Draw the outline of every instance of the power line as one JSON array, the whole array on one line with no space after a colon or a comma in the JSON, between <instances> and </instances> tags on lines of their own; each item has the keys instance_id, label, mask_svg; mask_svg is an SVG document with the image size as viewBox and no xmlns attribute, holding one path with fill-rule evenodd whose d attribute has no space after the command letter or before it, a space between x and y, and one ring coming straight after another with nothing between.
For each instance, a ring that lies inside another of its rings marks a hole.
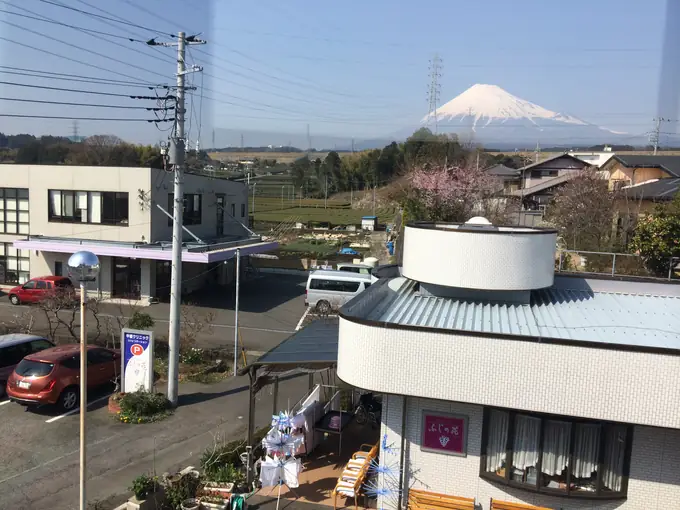
<instances>
[{"instance_id":1,"label":"power line","mask_svg":"<svg viewBox=\"0 0 680 510\"><path fill-rule=\"evenodd\" d=\"M162 122L174 122L174 118L170 119L140 119L118 118L81 117L53 116L36 115L10 114L0 113L0 117L19 118L44 119L61 120L99 121L106 121L137 122L157 123Z\"/></svg>"},{"instance_id":2,"label":"power line","mask_svg":"<svg viewBox=\"0 0 680 510\"><path fill-rule=\"evenodd\" d=\"M33 16L0 9L0 12L24 18L61 26L81 31L115 38L128 40L131 42L141 42L145 43L146 41L136 39L124 36L109 33L77 26L44 17ZM20 7L17 7L23 10L29 11Z\"/></svg>"},{"instance_id":3,"label":"power line","mask_svg":"<svg viewBox=\"0 0 680 510\"><path fill-rule=\"evenodd\" d=\"M14 98L0 97L0 101L20 102L41 104L62 105L68 106L91 107L106 108L135 110L158 111L166 111L173 110L175 107L154 107L132 106L119 105L97 104L55 101L26 99L20 98Z\"/></svg>"},{"instance_id":4,"label":"power line","mask_svg":"<svg viewBox=\"0 0 680 510\"><path fill-rule=\"evenodd\" d=\"M138 49L125 46L120 46L118 42L107 39L101 35L110 37L126 39L131 42L136 42L147 43L143 40L136 37L132 38L127 36L83 28L63 23L20 6L12 6L16 9L19 9L39 17L40 21L59 24L64 26L81 32L87 35L108 43L116 45L118 49L122 48L150 58L153 58L164 63L175 62L171 59L169 59L162 52L158 52L165 58L149 54ZM137 36L133 32L101 20L96 20L107 24L115 28ZM146 48L159 51L147 45ZM94 6L91 7L101 10ZM90 5L85 2L86 5Z\"/></svg>"},{"instance_id":5,"label":"power line","mask_svg":"<svg viewBox=\"0 0 680 510\"><path fill-rule=\"evenodd\" d=\"M0 81L0 84L12 86L50 90L70 92L115 97L122 97L131 99L148 100L169 99L174 96L165 96L161 97L155 96L142 96L95 91L78 89L74 89L37 85L27 84L12 82Z\"/></svg>"},{"instance_id":6,"label":"power line","mask_svg":"<svg viewBox=\"0 0 680 510\"><path fill-rule=\"evenodd\" d=\"M125 61L82 47L42 33L1 19L0 22L4 23L19 29L48 39L60 43L78 50L86 52L102 58L140 70L149 73L166 78L168 77L144 67L135 65ZM124 76L134 78L128 75L122 75ZM123 73L116 73L119 74Z\"/></svg>"},{"instance_id":7,"label":"power line","mask_svg":"<svg viewBox=\"0 0 680 510\"><path fill-rule=\"evenodd\" d=\"M162 35L171 38L175 38L177 35L171 34L128 21L119 20L80 9L65 5L61 3L49 0L37 0L41 2L83 14L88 16L126 25Z\"/></svg>"},{"instance_id":8,"label":"power line","mask_svg":"<svg viewBox=\"0 0 680 510\"><path fill-rule=\"evenodd\" d=\"M24 68L0 65L0 73L36 77L59 80L70 81L82 81L88 83L94 83L106 85L127 86L145 88L152 90L160 88L169 90L170 86L161 84L155 85L151 85L141 82L118 80L96 77L92 76L76 75L69 73L61 73ZM4 71L1 69L8 69L8 71Z\"/></svg>"}]
</instances>

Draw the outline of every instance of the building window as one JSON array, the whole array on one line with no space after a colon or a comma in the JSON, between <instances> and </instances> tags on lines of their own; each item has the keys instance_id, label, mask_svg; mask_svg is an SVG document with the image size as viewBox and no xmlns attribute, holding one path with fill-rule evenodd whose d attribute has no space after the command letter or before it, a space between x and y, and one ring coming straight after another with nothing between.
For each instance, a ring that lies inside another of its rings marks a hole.
<instances>
[{"instance_id":1,"label":"building window","mask_svg":"<svg viewBox=\"0 0 680 510\"><path fill-rule=\"evenodd\" d=\"M241 216L243 219L246 215L246 204L241 204Z\"/></svg>"},{"instance_id":2,"label":"building window","mask_svg":"<svg viewBox=\"0 0 680 510\"><path fill-rule=\"evenodd\" d=\"M231 205L231 216L234 217L235 217L236 212L235 211L235 205L233 202Z\"/></svg>"},{"instance_id":3,"label":"building window","mask_svg":"<svg viewBox=\"0 0 680 510\"><path fill-rule=\"evenodd\" d=\"M632 426L486 408L484 413L483 438L480 472L482 477L515 487L562 496L593 498L621 498L626 497L632 439Z\"/></svg>"},{"instance_id":4,"label":"building window","mask_svg":"<svg viewBox=\"0 0 680 510\"><path fill-rule=\"evenodd\" d=\"M183 209L183 225L200 225L202 220L202 195L198 194L185 194L183 201L184 206ZM174 194L168 194L168 212L173 215L174 205ZM172 226L173 220L169 216L168 221L168 226Z\"/></svg>"},{"instance_id":5,"label":"building window","mask_svg":"<svg viewBox=\"0 0 680 510\"><path fill-rule=\"evenodd\" d=\"M10 243L0 243L0 284L22 284L30 279L30 272L29 261L30 254L29 250L20 250L16 248Z\"/></svg>"},{"instance_id":6,"label":"building window","mask_svg":"<svg viewBox=\"0 0 680 510\"><path fill-rule=\"evenodd\" d=\"M54 274L56 276L65 276L63 273L63 263L60 261L55 261L55 265Z\"/></svg>"},{"instance_id":7,"label":"building window","mask_svg":"<svg viewBox=\"0 0 680 510\"><path fill-rule=\"evenodd\" d=\"M15 234L29 234L29 194L28 189L0 188L0 233Z\"/></svg>"},{"instance_id":8,"label":"building window","mask_svg":"<svg viewBox=\"0 0 680 510\"><path fill-rule=\"evenodd\" d=\"M63 190L48 190L49 210L49 222L75 223L98 224L126 226L129 224L129 200L127 192L107 192Z\"/></svg>"}]
</instances>

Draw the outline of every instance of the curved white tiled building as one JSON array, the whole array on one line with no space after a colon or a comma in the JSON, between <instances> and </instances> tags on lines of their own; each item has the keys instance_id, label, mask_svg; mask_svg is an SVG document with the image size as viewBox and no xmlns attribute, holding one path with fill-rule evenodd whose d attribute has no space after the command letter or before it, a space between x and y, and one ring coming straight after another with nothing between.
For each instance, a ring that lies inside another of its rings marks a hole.
<instances>
[{"instance_id":1,"label":"curved white tiled building","mask_svg":"<svg viewBox=\"0 0 680 510\"><path fill-rule=\"evenodd\" d=\"M493 500L521 502L556 509L601 509L644 510L680 508L680 287L666 282L554 275L556 232L548 229L496 227L477 217L466 224L415 223L405 228L403 266L343 307L340 318L338 376L348 384L384 395L382 463L394 463L403 474L400 487L390 486L380 502L385 509L406 503L408 487L475 499L479 509L488 510Z\"/></svg>"}]
</instances>

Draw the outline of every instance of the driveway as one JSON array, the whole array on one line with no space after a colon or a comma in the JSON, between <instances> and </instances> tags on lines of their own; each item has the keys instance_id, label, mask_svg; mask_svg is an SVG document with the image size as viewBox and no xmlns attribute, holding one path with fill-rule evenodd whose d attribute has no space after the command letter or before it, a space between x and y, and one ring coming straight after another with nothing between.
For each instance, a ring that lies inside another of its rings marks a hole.
<instances>
[{"instance_id":1,"label":"driveway","mask_svg":"<svg viewBox=\"0 0 680 510\"><path fill-rule=\"evenodd\" d=\"M133 478L143 473L172 471L191 465L198 466L202 452L220 436L227 440L245 438L248 406L248 378L231 379L211 386L190 383L180 384L180 405L174 415L161 422L142 425L122 424L108 414L106 393L94 395L87 414L87 452L88 502L106 501L104 508L112 508L127 499L127 489ZM17 404L0 402L0 449L2 456L0 467L0 509L26 510L33 509L71 510L78 507L79 461L79 414L64 416L48 409L39 412L27 411ZM279 402L296 402L307 390L309 379L305 376L280 383ZM266 389L258 394L256 420L258 428L267 424L271 418L273 401L270 391Z\"/></svg>"}]
</instances>

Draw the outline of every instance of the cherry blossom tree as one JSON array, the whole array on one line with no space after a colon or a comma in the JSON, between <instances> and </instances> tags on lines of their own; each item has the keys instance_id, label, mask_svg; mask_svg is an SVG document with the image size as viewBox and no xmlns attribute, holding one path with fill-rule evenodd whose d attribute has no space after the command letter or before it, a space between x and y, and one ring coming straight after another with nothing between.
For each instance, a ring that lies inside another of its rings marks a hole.
<instances>
[{"instance_id":1,"label":"cherry blossom tree","mask_svg":"<svg viewBox=\"0 0 680 510\"><path fill-rule=\"evenodd\" d=\"M494 223L505 223L511 200L505 197L500 196L503 186L501 182L474 164L465 163L458 166L439 165L415 167L410 173L410 186L404 202L404 206L409 219L420 220L463 222L477 215L482 215Z\"/></svg>"}]
</instances>

